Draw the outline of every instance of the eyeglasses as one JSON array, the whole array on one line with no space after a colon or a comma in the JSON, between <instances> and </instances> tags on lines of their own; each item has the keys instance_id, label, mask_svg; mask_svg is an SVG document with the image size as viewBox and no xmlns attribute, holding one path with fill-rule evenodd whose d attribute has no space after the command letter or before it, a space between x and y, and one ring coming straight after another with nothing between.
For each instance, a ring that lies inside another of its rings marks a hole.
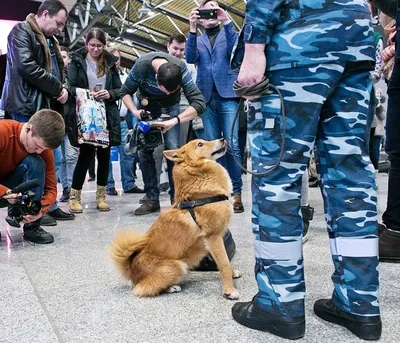
<instances>
[{"instance_id":1,"label":"eyeglasses","mask_svg":"<svg viewBox=\"0 0 400 343\"><path fill-rule=\"evenodd\" d=\"M88 47L92 49L98 48L96 49L101 50L105 47L104 46L103 44L88 44Z\"/></svg>"}]
</instances>

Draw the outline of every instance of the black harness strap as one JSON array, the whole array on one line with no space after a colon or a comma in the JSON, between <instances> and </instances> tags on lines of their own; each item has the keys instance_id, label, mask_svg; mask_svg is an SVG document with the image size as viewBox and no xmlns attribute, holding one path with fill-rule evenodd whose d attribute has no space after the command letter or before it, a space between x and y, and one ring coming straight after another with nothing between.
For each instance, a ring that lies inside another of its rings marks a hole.
<instances>
[{"instance_id":1,"label":"black harness strap","mask_svg":"<svg viewBox=\"0 0 400 343\"><path fill-rule=\"evenodd\" d=\"M195 223L199 226L196 220L195 212L193 208L199 206L212 203L217 202L228 200L229 200L229 197L225 195L217 195L219 196L215 196L201 199L193 201L189 201L181 202L176 204L175 207L180 210L187 209L192 217Z\"/></svg>"}]
</instances>

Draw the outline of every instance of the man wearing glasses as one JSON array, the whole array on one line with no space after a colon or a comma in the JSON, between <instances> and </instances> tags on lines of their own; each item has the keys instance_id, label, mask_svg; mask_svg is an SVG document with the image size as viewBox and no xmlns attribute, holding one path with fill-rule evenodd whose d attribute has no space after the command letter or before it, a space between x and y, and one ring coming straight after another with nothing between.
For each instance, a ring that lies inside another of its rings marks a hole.
<instances>
[{"instance_id":1,"label":"man wearing glasses","mask_svg":"<svg viewBox=\"0 0 400 343\"><path fill-rule=\"evenodd\" d=\"M123 101L128 109L139 121L144 111L150 112L152 119L163 118L157 125L163 127L165 149L175 149L179 148L180 123L190 121L205 110L205 101L200 91L193 81L187 69L185 62L165 53L159 52L153 52L141 56L136 62L122 88ZM160 210L159 197L159 190L157 186L157 175L153 153L154 149L144 149L139 151L139 159L145 187L146 199L140 207L135 211L135 215L144 215ZM168 173L170 188L169 193L172 204L174 200L174 189L172 175L173 162L168 161ZM189 103L189 107L180 113L181 88ZM139 103L137 108L133 102L132 96L136 91Z\"/></svg>"}]
</instances>

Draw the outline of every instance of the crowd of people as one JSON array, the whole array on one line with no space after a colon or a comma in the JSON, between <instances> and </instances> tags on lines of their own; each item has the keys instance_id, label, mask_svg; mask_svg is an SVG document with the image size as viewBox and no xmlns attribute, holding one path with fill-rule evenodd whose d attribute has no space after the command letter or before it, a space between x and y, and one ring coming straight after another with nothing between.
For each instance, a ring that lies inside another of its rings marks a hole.
<instances>
[{"instance_id":1,"label":"crowd of people","mask_svg":"<svg viewBox=\"0 0 400 343\"><path fill-rule=\"evenodd\" d=\"M106 32L92 27L86 35L83 47L73 52L59 45L55 35L64 29L68 16L65 6L59 0L45 0L35 14L15 26L9 35L6 73L0 106L9 120L0 120L0 160L10 162L0 169L0 193L3 207L15 203L19 195L12 192L13 188L26 180L39 179L42 184L34 189L35 199L41 201L42 211L24 216L24 239L41 244L51 243L55 238L41 226L56 225L56 220L72 220L83 211L81 196L88 171L96 182L96 202L98 211L110 211L106 196L117 195L110 156L111 147L116 147L119 155L123 193L143 193L140 206L134 211L135 215L146 215L160 210L160 159L153 147L140 149L136 155L125 151L129 127L149 114L162 131L165 149L176 149L193 136L207 140L226 138L229 152L219 162L225 167L232 181L234 213L245 212L242 200L242 171L239 163L244 153L238 123L232 128L241 101L234 87L240 86L242 90L269 80L276 90L260 90L259 94L243 95L247 102L247 131L252 164L252 229L254 234L255 270L258 292L250 302L236 303L232 309L233 318L242 325L290 339L302 338L305 333L305 288L302 245L314 212L308 201L308 169L313 170L310 160L314 154L318 177L313 177L321 189L334 268L332 298L315 301L314 313L324 320L344 326L360 338L371 340L379 339L382 328L379 305L379 260L400 262L399 144L397 95L400 67L394 42L399 42L396 32L400 18L396 1L357 0L301 2L247 1L244 25L239 35L228 14L213 0L203 0L188 16L190 30L187 37L178 33L171 36L165 52L153 52L139 56L129 73L121 70L119 50L107 48ZM105 148L81 142L77 114L77 95L80 89L88 90L92 97L104 104L109 141ZM383 141L390 161L388 201L382 224L378 224L376 178ZM371 17L375 18L375 6L392 19L385 27L385 34L374 33ZM170 202L174 204L173 162L167 161ZM61 202L69 202L69 213L62 211L56 202L57 180L62 186ZM135 184L136 162L143 173L144 190ZM201 18L198 9L215 9L217 18ZM381 82L389 83L387 95L380 87ZM98 172L91 171L95 159ZM236 63L240 70L230 69ZM198 35L199 25L204 33Z\"/></svg>"}]
</instances>

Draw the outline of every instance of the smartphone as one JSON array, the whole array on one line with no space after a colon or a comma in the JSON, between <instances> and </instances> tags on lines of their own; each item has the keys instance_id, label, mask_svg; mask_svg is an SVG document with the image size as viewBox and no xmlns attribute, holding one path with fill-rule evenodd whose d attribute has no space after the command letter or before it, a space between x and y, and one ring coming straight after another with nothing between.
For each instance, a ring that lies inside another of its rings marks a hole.
<instances>
[{"instance_id":1,"label":"smartphone","mask_svg":"<svg viewBox=\"0 0 400 343\"><path fill-rule=\"evenodd\" d=\"M217 10L215 9L198 9L199 15L201 20L202 19L217 19Z\"/></svg>"},{"instance_id":2,"label":"smartphone","mask_svg":"<svg viewBox=\"0 0 400 343\"><path fill-rule=\"evenodd\" d=\"M95 84L94 89L95 92L100 91L103 87L101 83L97 83L99 84Z\"/></svg>"}]
</instances>

